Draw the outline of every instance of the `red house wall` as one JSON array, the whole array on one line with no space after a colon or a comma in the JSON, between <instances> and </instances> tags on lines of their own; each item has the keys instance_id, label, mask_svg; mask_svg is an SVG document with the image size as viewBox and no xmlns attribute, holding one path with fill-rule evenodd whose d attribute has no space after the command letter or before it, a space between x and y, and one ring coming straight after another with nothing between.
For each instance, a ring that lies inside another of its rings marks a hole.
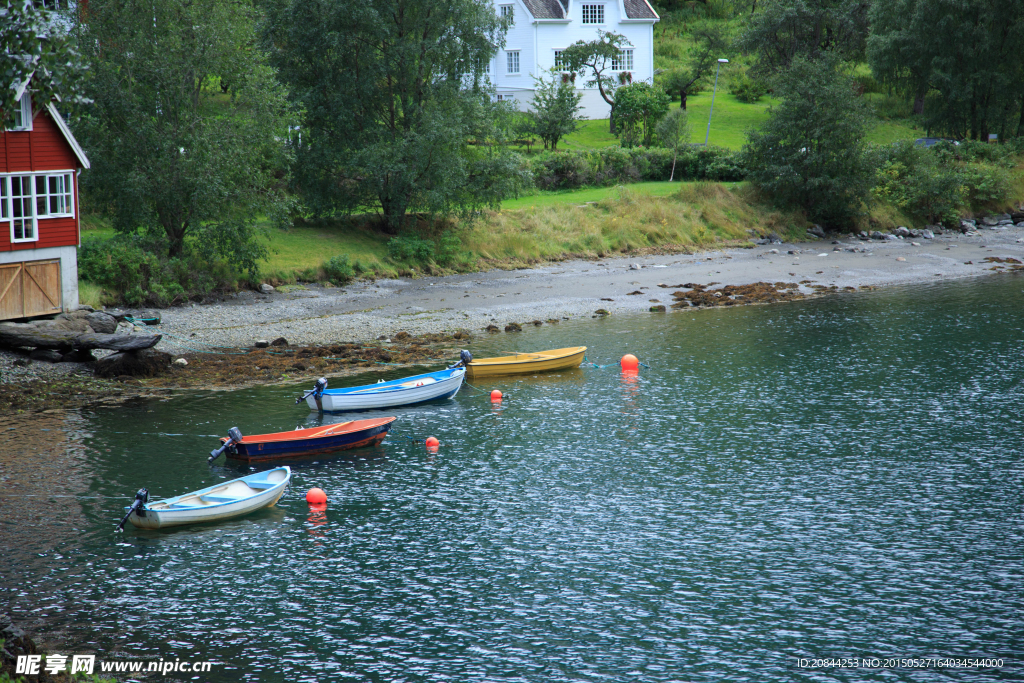
<instances>
[{"instance_id":1,"label":"red house wall","mask_svg":"<svg viewBox=\"0 0 1024 683\"><path fill-rule=\"evenodd\" d=\"M76 170L80 165L77 157L46 109L38 112L34 118L32 131L0 131L0 173L33 172L56 170ZM63 246L73 246L79 244L78 215L78 179L76 174L74 182L75 217L44 219L38 221L39 240L35 241L11 244L9 224L0 222L0 251L6 251Z\"/></svg>"}]
</instances>

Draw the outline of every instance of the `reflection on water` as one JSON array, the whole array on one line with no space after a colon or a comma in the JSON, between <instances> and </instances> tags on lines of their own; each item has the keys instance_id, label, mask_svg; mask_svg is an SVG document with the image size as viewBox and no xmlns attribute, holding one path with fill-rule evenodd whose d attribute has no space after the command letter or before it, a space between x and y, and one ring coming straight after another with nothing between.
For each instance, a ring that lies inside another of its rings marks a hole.
<instances>
[{"instance_id":1,"label":"reflection on water","mask_svg":"<svg viewBox=\"0 0 1024 683\"><path fill-rule=\"evenodd\" d=\"M0 606L45 635L64 638L69 652L218 661L210 681L552 681L1021 680L1021 615L1024 604L1024 475L1020 439L1024 416L1024 279L1008 277L772 306L607 319L540 328L515 336L520 351L588 344L590 357L608 361L630 351L653 367L628 374L615 367L481 381L450 402L352 415L312 415L294 404L295 386L192 395L80 413L2 419L0 426ZM111 531L139 486L168 497L256 470L230 461L206 465L206 455L231 425L253 434L381 416L399 417L383 445L292 462L293 486L277 506L237 520L162 531ZM799 657L1004 657L1004 670L812 671L795 667ZM510 342L505 336L474 342L475 356L498 355ZM328 492L328 506L313 509L303 496L314 485ZM367 374L344 382L370 384L383 375ZM442 442L435 454L422 443L431 434ZM488 398L495 387L508 395L498 404Z\"/></svg>"}]
</instances>

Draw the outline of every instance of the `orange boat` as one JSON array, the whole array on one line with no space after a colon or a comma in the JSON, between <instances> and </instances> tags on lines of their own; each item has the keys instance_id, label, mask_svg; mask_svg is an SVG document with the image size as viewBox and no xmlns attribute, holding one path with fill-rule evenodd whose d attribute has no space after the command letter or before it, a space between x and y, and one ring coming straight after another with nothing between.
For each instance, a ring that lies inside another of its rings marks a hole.
<instances>
[{"instance_id":1,"label":"orange boat","mask_svg":"<svg viewBox=\"0 0 1024 683\"><path fill-rule=\"evenodd\" d=\"M314 455L379 444L385 437L397 417L384 417L373 419L351 421L304 429L243 437L237 428L229 429L229 437L221 437L222 447L211 453L210 462L225 451L227 458L249 462L253 462Z\"/></svg>"}]
</instances>

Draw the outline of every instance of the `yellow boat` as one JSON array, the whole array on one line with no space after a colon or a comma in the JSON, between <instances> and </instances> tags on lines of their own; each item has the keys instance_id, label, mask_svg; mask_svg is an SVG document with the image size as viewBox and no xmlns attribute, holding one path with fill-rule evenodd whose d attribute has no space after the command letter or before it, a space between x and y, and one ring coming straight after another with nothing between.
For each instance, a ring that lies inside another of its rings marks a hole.
<instances>
[{"instance_id":1,"label":"yellow boat","mask_svg":"<svg viewBox=\"0 0 1024 683\"><path fill-rule=\"evenodd\" d=\"M518 353L509 356L475 359L467 365L467 377L472 378L517 374L526 374L578 367L583 362L587 346L578 346L531 353Z\"/></svg>"}]
</instances>

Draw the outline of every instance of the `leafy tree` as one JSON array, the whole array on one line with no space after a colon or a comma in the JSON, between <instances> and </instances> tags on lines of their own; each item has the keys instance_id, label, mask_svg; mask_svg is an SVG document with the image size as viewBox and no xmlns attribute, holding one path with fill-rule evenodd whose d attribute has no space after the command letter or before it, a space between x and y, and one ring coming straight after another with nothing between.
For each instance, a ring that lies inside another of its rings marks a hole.
<instances>
[{"instance_id":1,"label":"leafy tree","mask_svg":"<svg viewBox=\"0 0 1024 683\"><path fill-rule=\"evenodd\" d=\"M220 255L254 276L267 251L258 240L257 218L278 212L284 205L273 174L285 167L279 138L284 137L289 119L285 95L255 43L256 12L248 1L234 0L90 0L85 37L96 48L91 57L93 75L87 91L96 102L83 122L84 140L94 166L84 179L94 203L112 215L115 229L126 233L141 230L166 236L169 257L181 256L191 235L189 246L211 255ZM222 94L219 83L230 83L230 95Z\"/></svg>"},{"instance_id":2,"label":"leafy tree","mask_svg":"<svg viewBox=\"0 0 1024 683\"><path fill-rule=\"evenodd\" d=\"M81 93L81 83L85 66L67 32L73 17L45 8L44 4L25 0L0 0L0 83L0 129L11 126L17 105L15 95L20 86L31 78L30 88L37 103L48 103L56 98L67 104L88 103Z\"/></svg>"},{"instance_id":3,"label":"leafy tree","mask_svg":"<svg viewBox=\"0 0 1024 683\"><path fill-rule=\"evenodd\" d=\"M559 139L575 131L582 117L580 103L583 94L575 88L573 74L564 74L553 70L551 81L546 81L542 78L534 78L536 85L533 102L533 108L530 114L532 132L542 139L551 150L556 150Z\"/></svg>"},{"instance_id":4,"label":"leafy tree","mask_svg":"<svg viewBox=\"0 0 1024 683\"><path fill-rule=\"evenodd\" d=\"M895 0L891 3L878 3L872 9L873 32L868 43L868 54L875 76L898 90L916 97L915 111L922 111L925 93L933 89L938 95L929 109L925 123L955 137L987 140L990 133L996 133L1003 139L1015 135L1024 135L1024 0L964 0L960 3L941 0Z\"/></svg>"},{"instance_id":5,"label":"leafy tree","mask_svg":"<svg viewBox=\"0 0 1024 683\"><path fill-rule=\"evenodd\" d=\"M718 58L723 57L730 51L730 42L721 23L701 22L692 29L690 36L694 44L688 51L688 57L684 67L669 71L662 78L662 85L669 94L679 94L682 109L686 109L688 95L698 92L715 70Z\"/></svg>"},{"instance_id":6,"label":"leafy tree","mask_svg":"<svg viewBox=\"0 0 1024 683\"><path fill-rule=\"evenodd\" d=\"M673 159L669 182L673 182L676 164L680 150L686 147L689 143L692 135L688 119L688 115L685 109L680 108L669 111L657 125L656 130L659 142L665 147L671 149L673 153Z\"/></svg>"},{"instance_id":7,"label":"leafy tree","mask_svg":"<svg viewBox=\"0 0 1024 683\"><path fill-rule=\"evenodd\" d=\"M631 147L639 144L650 146L656 124L669 110L669 97L664 91L646 82L636 82L619 88L616 92L617 114L620 126L619 130L620 138L624 147Z\"/></svg>"},{"instance_id":8,"label":"leafy tree","mask_svg":"<svg viewBox=\"0 0 1024 683\"><path fill-rule=\"evenodd\" d=\"M758 55L754 70L759 74L774 74L787 68L799 57L809 60L816 60L829 55L845 59L856 58L863 54L864 45L868 32L868 9L871 4L870 0L767 0L759 12L752 13L746 29L739 42L740 49Z\"/></svg>"},{"instance_id":9,"label":"leafy tree","mask_svg":"<svg viewBox=\"0 0 1024 683\"><path fill-rule=\"evenodd\" d=\"M468 215L483 206L493 206L516 189L520 177L515 156L502 144L469 145L470 140L486 142L503 141L502 115L485 80L484 68L503 41L509 20L498 17L492 4L483 0L382 0L374 3L282 0L271 16L269 38L275 46L275 58L298 106L305 112L305 123L295 169L296 185L310 209L319 214L376 210L383 230L394 234L406 225L409 212Z\"/></svg>"},{"instance_id":10,"label":"leafy tree","mask_svg":"<svg viewBox=\"0 0 1024 683\"><path fill-rule=\"evenodd\" d=\"M811 220L836 225L848 225L867 196L870 185L870 174L864 152L864 139L867 117L863 101L854 94L852 79L837 71L835 59L824 59L813 62L798 57L780 78L775 92L782 102L770 109L769 117L759 130L750 130L744 152L750 179L781 205L802 207Z\"/></svg>"},{"instance_id":11,"label":"leafy tree","mask_svg":"<svg viewBox=\"0 0 1024 683\"><path fill-rule=\"evenodd\" d=\"M561 59L568 69L582 76L589 76L590 80L585 82L586 87L597 87L601 96L610 107L609 128L612 134L616 134L616 108L615 93L617 88L632 81L627 72L612 72L613 62L619 59L623 49L631 45L624 36L599 30L597 39L590 41L578 41L562 51Z\"/></svg>"}]
</instances>

